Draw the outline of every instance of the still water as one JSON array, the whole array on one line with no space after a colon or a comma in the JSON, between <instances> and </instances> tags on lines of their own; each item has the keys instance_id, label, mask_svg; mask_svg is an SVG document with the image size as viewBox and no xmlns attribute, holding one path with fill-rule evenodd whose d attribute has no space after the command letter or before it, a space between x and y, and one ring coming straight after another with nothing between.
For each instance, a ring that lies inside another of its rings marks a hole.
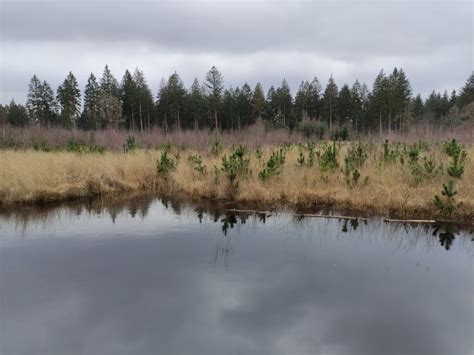
<instances>
[{"instance_id":1,"label":"still water","mask_svg":"<svg viewBox=\"0 0 474 355\"><path fill-rule=\"evenodd\" d=\"M337 355L424 354L474 354L474 244L470 232L437 230L430 227L393 225L374 220L367 223L347 222L331 219L302 219L283 213L277 216L224 214L213 208L201 208L149 198L140 198L119 204L87 204L57 208L53 210L22 210L0 216L0 351L1 355L150 354L331 354Z\"/></svg>"}]
</instances>

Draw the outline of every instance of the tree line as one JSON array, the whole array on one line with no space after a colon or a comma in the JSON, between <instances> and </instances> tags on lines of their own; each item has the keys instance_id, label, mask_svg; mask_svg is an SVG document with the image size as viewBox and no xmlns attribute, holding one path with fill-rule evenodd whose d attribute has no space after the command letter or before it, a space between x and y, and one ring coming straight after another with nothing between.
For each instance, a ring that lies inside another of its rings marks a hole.
<instances>
[{"instance_id":1,"label":"tree line","mask_svg":"<svg viewBox=\"0 0 474 355\"><path fill-rule=\"evenodd\" d=\"M378 73L370 91L367 85L356 80L351 87L346 83L339 89L333 77L330 77L324 89L316 76L310 81L303 81L294 97L285 79L278 88L271 85L266 94L260 82L252 89L246 81L241 87L225 88L223 75L214 65L206 75L202 85L196 77L189 90L175 71L167 80L162 79L155 97L141 70L137 69L132 73L126 69L120 84L106 64L100 80L91 72L82 95L74 74L70 72L55 93L47 81L41 81L35 74L29 84L26 105L21 105L12 100L9 105L0 106L0 121L15 126L39 125L49 127L57 126L90 130L112 128L145 131L157 126L165 130L198 129L209 129L237 130L250 125L260 118L271 127L297 129L314 122L332 132L335 128L345 127L360 132L391 132L396 130L403 132L413 124L421 122L437 123L473 118L474 86L474 72L470 75L465 84L459 91L441 93L434 91L424 101L419 94L414 97L408 78L403 70L395 68L387 75L383 70Z\"/></svg>"}]
</instances>

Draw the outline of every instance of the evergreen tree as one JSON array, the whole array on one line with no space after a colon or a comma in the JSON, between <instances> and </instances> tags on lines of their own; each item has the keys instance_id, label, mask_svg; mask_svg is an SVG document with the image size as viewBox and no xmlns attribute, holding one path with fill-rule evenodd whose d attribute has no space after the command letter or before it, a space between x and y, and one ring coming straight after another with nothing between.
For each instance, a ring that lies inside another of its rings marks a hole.
<instances>
[{"instance_id":1,"label":"evergreen tree","mask_svg":"<svg viewBox=\"0 0 474 355\"><path fill-rule=\"evenodd\" d=\"M175 72L169 77L167 86L168 99L168 103L169 117L174 120L175 124L175 128L178 132L181 128L181 118L183 115L185 107L186 94L187 94L186 90L182 81L178 74Z\"/></svg>"},{"instance_id":2,"label":"evergreen tree","mask_svg":"<svg viewBox=\"0 0 474 355\"><path fill-rule=\"evenodd\" d=\"M222 104L221 127L223 129L234 129L236 125L237 107L237 98L241 90L238 87L234 90L231 86L229 89L225 89L222 96Z\"/></svg>"},{"instance_id":3,"label":"evergreen tree","mask_svg":"<svg viewBox=\"0 0 474 355\"><path fill-rule=\"evenodd\" d=\"M336 111L338 95L338 89L336 84L331 74L323 96L323 110L324 114L327 119L329 126L329 131L332 132L333 123L336 116Z\"/></svg>"},{"instance_id":4,"label":"evergreen tree","mask_svg":"<svg viewBox=\"0 0 474 355\"><path fill-rule=\"evenodd\" d=\"M9 124L16 127L23 127L29 124L30 121L28 115L28 111L24 106L20 104L16 104L13 99L7 107L6 105L5 113Z\"/></svg>"},{"instance_id":5,"label":"evergreen tree","mask_svg":"<svg viewBox=\"0 0 474 355\"><path fill-rule=\"evenodd\" d=\"M85 129L91 129L96 130L101 127L101 94L100 87L95 76L91 73L86 84L84 92L84 102L83 111L79 121L80 128Z\"/></svg>"},{"instance_id":6,"label":"evergreen tree","mask_svg":"<svg viewBox=\"0 0 474 355\"><path fill-rule=\"evenodd\" d=\"M238 130L243 126L248 126L255 122L255 118L252 113L253 112L252 101L253 94L251 89L247 82L245 82L237 96L238 118Z\"/></svg>"},{"instance_id":7,"label":"evergreen tree","mask_svg":"<svg viewBox=\"0 0 474 355\"><path fill-rule=\"evenodd\" d=\"M8 107L9 106L3 106L1 103L0 105L0 126L3 126L7 124L9 120L7 111Z\"/></svg>"},{"instance_id":8,"label":"evergreen tree","mask_svg":"<svg viewBox=\"0 0 474 355\"><path fill-rule=\"evenodd\" d=\"M456 91L457 90L453 90L451 93L450 99L449 101L450 107L452 107L456 105L458 98Z\"/></svg>"},{"instance_id":9,"label":"evergreen tree","mask_svg":"<svg viewBox=\"0 0 474 355\"><path fill-rule=\"evenodd\" d=\"M310 85L308 81L302 81L297 92L295 96L294 108L295 112L295 117L297 122L301 121L306 121L310 119L309 111L311 103L310 98L311 94L310 89Z\"/></svg>"},{"instance_id":10,"label":"evergreen tree","mask_svg":"<svg viewBox=\"0 0 474 355\"><path fill-rule=\"evenodd\" d=\"M135 122L134 109L133 105L134 103L134 97L136 90L136 86L133 78L131 73L126 69L120 86L121 108L123 121L126 127L133 131L136 126Z\"/></svg>"},{"instance_id":11,"label":"evergreen tree","mask_svg":"<svg viewBox=\"0 0 474 355\"><path fill-rule=\"evenodd\" d=\"M316 76L315 76L309 85L308 91L308 95L307 108L310 119L319 119L321 114L321 94L322 88L320 83Z\"/></svg>"},{"instance_id":12,"label":"evergreen tree","mask_svg":"<svg viewBox=\"0 0 474 355\"><path fill-rule=\"evenodd\" d=\"M261 84L257 83L253 92L252 98L251 101L253 116L256 119L260 118L264 115L265 107L265 97L263 89Z\"/></svg>"},{"instance_id":13,"label":"evergreen tree","mask_svg":"<svg viewBox=\"0 0 474 355\"><path fill-rule=\"evenodd\" d=\"M337 103L337 109L336 109L338 116L338 123L340 127L344 126L350 123L352 119L352 111L354 104L353 104L351 92L348 85L344 84L339 92Z\"/></svg>"},{"instance_id":14,"label":"evergreen tree","mask_svg":"<svg viewBox=\"0 0 474 355\"><path fill-rule=\"evenodd\" d=\"M57 92L57 98L56 98L60 108L60 115L61 121L64 127L69 128L76 128L76 122L80 115L80 108L81 104L80 100L81 96L77 81L74 75L70 71L68 75L62 84L58 87Z\"/></svg>"},{"instance_id":15,"label":"evergreen tree","mask_svg":"<svg viewBox=\"0 0 474 355\"><path fill-rule=\"evenodd\" d=\"M162 128L168 133L169 128L168 115L169 107L168 86L166 81L162 78L158 92L157 99L157 108L158 114L160 118Z\"/></svg>"},{"instance_id":16,"label":"evergreen tree","mask_svg":"<svg viewBox=\"0 0 474 355\"><path fill-rule=\"evenodd\" d=\"M42 82L34 75L30 82L28 95L27 98L27 107L30 117L30 119L33 123L45 126L51 126L57 124L57 107L53 92L50 85L45 81Z\"/></svg>"},{"instance_id":17,"label":"evergreen tree","mask_svg":"<svg viewBox=\"0 0 474 355\"><path fill-rule=\"evenodd\" d=\"M419 94L413 99L412 104L412 108L413 114L415 121L420 121L422 118L424 114L425 110L424 104L420 94Z\"/></svg>"},{"instance_id":18,"label":"evergreen tree","mask_svg":"<svg viewBox=\"0 0 474 355\"><path fill-rule=\"evenodd\" d=\"M121 107L119 87L118 81L115 78L106 64L100 82L100 112L101 120L100 125L102 128L111 127L118 128L121 120Z\"/></svg>"},{"instance_id":19,"label":"evergreen tree","mask_svg":"<svg viewBox=\"0 0 474 355\"><path fill-rule=\"evenodd\" d=\"M411 86L403 70L395 68L388 79L389 92L388 95L388 129L390 134L392 129L392 125L398 117L400 130L402 130L403 124L403 118L407 119L408 110L408 106L411 96Z\"/></svg>"},{"instance_id":20,"label":"evergreen tree","mask_svg":"<svg viewBox=\"0 0 474 355\"><path fill-rule=\"evenodd\" d=\"M146 129L151 129L151 120L153 115L154 105L152 92L149 88L144 76L144 73L137 68L135 69L133 76L132 106L132 115L138 118L138 122L140 123L140 129L142 132Z\"/></svg>"},{"instance_id":21,"label":"evergreen tree","mask_svg":"<svg viewBox=\"0 0 474 355\"><path fill-rule=\"evenodd\" d=\"M192 120L192 124L195 130L202 128L206 125L206 116L207 108L205 95L204 90L200 84L197 78L195 78L193 83L188 94L186 102L187 102L186 109L186 116ZM188 123L191 124L191 122Z\"/></svg>"},{"instance_id":22,"label":"evergreen tree","mask_svg":"<svg viewBox=\"0 0 474 355\"><path fill-rule=\"evenodd\" d=\"M459 107L462 108L467 105L474 101L474 73L473 71L467 80L463 88L461 89L458 100Z\"/></svg>"},{"instance_id":23,"label":"evergreen tree","mask_svg":"<svg viewBox=\"0 0 474 355\"><path fill-rule=\"evenodd\" d=\"M359 124L362 116L363 106L362 90L362 86L357 78L350 91L351 101L351 115L352 125L357 133L359 129Z\"/></svg>"},{"instance_id":24,"label":"evergreen tree","mask_svg":"<svg viewBox=\"0 0 474 355\"><path fill-rule=\"evenodd\" d=\"M215 129L218 130L218 113L220 109L221 105L223 86L223 79L222 75L216 67L213 65L209 72L207 73L206 78L205 85L208 90L208 94L209 106L211 110L214 117L215 125Z\"/></svg>"},{"instance_id":25,"label":"evergreen tree","mask_svg":"<svg viewBox=\"0 0 474 355\"><path fill-rule=\"evenodd\" d=\"M281 86L276 91L275 95L276 93L278 112L281 114L283 126L293 128L294 123L290 120L293 107L293 101L290 89L286 79L284 79Z\"/></svg>"},{"instance_id":26,"label":"evergreen tree","mask_svg":"<svg viewBox=\"0 0 474 355\"><path fill-rule=\"evenodd\" d=\"M383 130L383 124L386 117L389 116L389 100L390 88L389 81L382 69L375 79L372 92L370 96L369 104L372 117L377 117L379 124L379 133L382 134ZM374 125L375 121L371 123Z\"/></svg>"}]
</instances>

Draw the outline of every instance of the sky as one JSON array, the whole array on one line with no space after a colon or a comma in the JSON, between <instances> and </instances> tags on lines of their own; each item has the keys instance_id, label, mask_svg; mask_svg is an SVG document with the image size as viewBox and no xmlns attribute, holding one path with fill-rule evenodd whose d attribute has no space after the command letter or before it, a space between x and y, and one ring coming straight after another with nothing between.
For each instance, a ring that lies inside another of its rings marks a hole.
<instances>
[{"instance_id":1,"label":"sky","mask_svg":"<svg viewBox=\"0 0 474 355\"><path fill-rule=\"evenodd\" d=\"M228 0L177 0L173 1L129 0L0 0L1 23L0 82L0 103L5 104L13 98L18 102L25 103L29 80L35 74L56 88L71 70L77 78L82 90L90 73L100 76L106 63L120 82L125 70L143 69L150 87L155 95L161 80L177 71L188 88L196 76L201 82L213 64L222 72L227 87L241 86L246 80L252 87L260 81L266 90L272 85L279 86L285 77L294 94L302 80L311 80L315 75L324 87L331 74L339 86L345 83L352 85L356 78L370 86L379 70L390 72L394 67L403 68L411 81L413 92L426 96L434 89L439 91L459 89L473 70L474 1L382 0L285 1L259 0L232 1Z\"/></svg>"}]
</instances>

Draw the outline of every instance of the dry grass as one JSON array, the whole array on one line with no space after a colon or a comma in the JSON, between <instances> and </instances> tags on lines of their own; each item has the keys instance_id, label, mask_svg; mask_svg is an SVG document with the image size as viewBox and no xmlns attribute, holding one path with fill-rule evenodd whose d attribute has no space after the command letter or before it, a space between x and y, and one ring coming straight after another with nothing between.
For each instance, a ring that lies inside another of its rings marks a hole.
<instances>
[{"instance_id":1,"label":"dry grass","mask_svg":"<svg viewBox=\"0 0 474 355\"><path fill-rule=\"evenodd\" d=\"M200 153L207 170L205 174L198 173L188 161L188 156L199 151L187 149L181 152L178 167L165 178L157 174L156 163L162 153L158 150L140 150L130 153L107 152L103 154L83 154L63 152L39 152L31 150L16 151L6 150L0 151L0 200L4 205L42 201L62 200L102 194L130 192L140 190L171 194L183 194L191 198L204 198L227 199L245 203L256 203L270 207L288 204L309 210L323 206L341 209L351 209L363 214L377 214L412 218L416 217L431 218L440 217L433 203L434 195L441 193L442 183L449 179L445 172L417 184L407 163L381 164L379 159L382 149L382 145L373 145L368 151L369 159L360 170L361 178L356 186L349 188L340 169L323 173L316 167L299 167L297 161L300 148L295 145L287 151L285 164L281 173L264 182L258 178L258 172L262 170L275 146L264 147L262 160L257 158L254 150L249 152L251 176L237 178L238 186L232 185L220 169L222 165L222 154L231 154L227 148L218 156ZM466 147L468 154L463 178L456 183L458 194L455 201L461 204L450 218L466 221L474 220L474 145ZM442 151L441 143L430 147L430 151L421 155L433 156L437 164L447 164L447 158ZM350 143L341 144L338 160L341 167ZM174 146L171 156L179 151ZM362 182L368 176L367 185Z\"/></svg>"}]
</instances>

